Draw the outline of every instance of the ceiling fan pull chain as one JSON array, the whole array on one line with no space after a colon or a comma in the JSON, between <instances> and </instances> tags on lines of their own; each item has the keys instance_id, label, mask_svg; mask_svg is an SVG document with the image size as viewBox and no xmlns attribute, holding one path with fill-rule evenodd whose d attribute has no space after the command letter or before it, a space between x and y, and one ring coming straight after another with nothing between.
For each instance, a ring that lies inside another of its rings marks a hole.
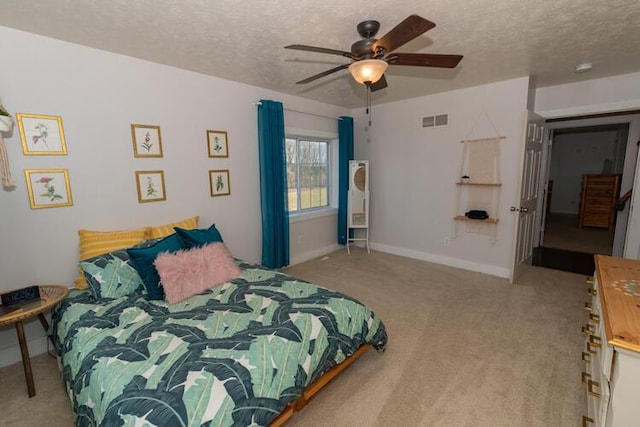
<instances>
[{"instance_id":1,"label":"ceiling fan pull chain","mask_svg":"<svg viewBox=\"0 0 640 427\"><path fill-rule=\"evenodd\" d=\"M368 125L371 126L371 117L372 113L371 108L371 94L370 85L366 85L367 97L367 107L366 111L368 116L369 116Z\"/></svg>"}]
</instances>

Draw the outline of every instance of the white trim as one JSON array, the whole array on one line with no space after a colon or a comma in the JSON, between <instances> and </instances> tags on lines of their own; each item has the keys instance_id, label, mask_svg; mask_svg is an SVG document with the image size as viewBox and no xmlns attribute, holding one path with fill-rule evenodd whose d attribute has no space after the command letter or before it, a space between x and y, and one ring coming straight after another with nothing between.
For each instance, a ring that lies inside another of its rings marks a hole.
<instances>
[{"instance_id":1,"label":"white trim","mask_svg":"<svg viewBox=\"0 0 640 427\"><path fill-rule=\"evenodd\" d=\"M0 367L8 366L13 364L22 362L20 349L19 345L14 345L0 350ZM27 342L30 358L44 353L47 351L47 337L44 336Z\"/></svg>"},{"instance_id":2,"label":"white trim","mask_svg":"<svg viewBox=\"0 0 640 427\"><path fill-rule=\"evenodd\" d=\"M330 206L324 207L291 213L289 215L289 222L294 223L306 221L326 216L337 215L338 209L334 207Z\"/></svg>"},{"instance_id":3,"label":"white trim","mask_svg":"<svg viewBox=\"0 0 640 427\"><path fill-rule=\"evenodd\" d=\"M631 113L627 114L603 117L591 117L581 118L578 116L573 120L566 120L550 122L545 123L545 128L552 130L559 130L567 128L607 125L613 124L614 125L629 123L636 121L640 118L640 113ZM554 119L548 117L545 119Z\"/></svg>"},{"instance_id":4,"label":"white trim","mask_svg":"<svg viewBox=\"0 0 640 427\"><path fill-rule=\"evenodd\" d=\"M535 113L541 115L546 119L594 114L599 114L605 112L623 112L627 110L635 110L640 108L640 100L629 100L627 101L623 101L608 103L571 107L562 109L548 110L534 110Z\"/></svg>"},{"instance_id":5,"label":"white trim","mask_svg":"<svg viewBox=\"0 0 640 427\"><path fill-rule=\"evenodd\" d=\"M285 127L285 136L289 135L295 137L320 138L338 141L338 134L334 132L329 132L317 130L296 128L289 127Z\"/></svg>"},{"instance_id":6,"label":"white trim","mask_svg":"<svg viewBox=\"0 0 640 427\"><path fill-rule=\"evenodd\" d=\"M376 243L371 243L371 249L383 252L406 257L435 263L445 265L456 268L482 273L507 279L511 276L509 269L475 262L462 260L455 258L402 248Z\"/></svg>"},{"instance_id":7,"label":"white trim","mask_svg":"<svg viewBox=\"0 0 640 427\"><path fill-rule=\"evenodd\" d=\"M337 161L333 153L337 153L337 148L338 140L327 136L317 136L321 134L328 134L327 132L313 131L312 135L308 135L291 134L285 131L285 139L295 140L297 164L299 159L298 153L299 143L302 141L309 141L321 143L325 143L327 147L327 174L328 182L326 186L327 190L327 205L306 209L302 211L295 211L290 213L290 218L298 216L311 215L308 211L319 211L328 208L337 206L338 181L337 174L334 173L334 169L337 170ZM297 205L301 205L301 200L299 182L299 167L296 165L296 193ZM298 222L294 220L289 222Z\"/></svg>"},{"instance_id":8,"label":"white trim","mask_svg":"<svg viewBox=\"0 0 640 427\"><path fill-rule=\"evenodd\" d=\"M340 245L336 243L331 245L320 248L307 252L295 257L290 260L290 266L291 266L307 261L317 258L338 250L344 249L344 246Z\"/></svg>"}]
</instances>

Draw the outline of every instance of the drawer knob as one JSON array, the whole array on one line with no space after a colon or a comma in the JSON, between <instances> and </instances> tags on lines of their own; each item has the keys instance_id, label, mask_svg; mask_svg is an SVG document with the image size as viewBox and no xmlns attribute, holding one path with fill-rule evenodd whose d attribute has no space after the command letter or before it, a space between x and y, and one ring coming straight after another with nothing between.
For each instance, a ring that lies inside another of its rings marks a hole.
<instances>
[{"instance_id":1,"label":"drawer knob","mask_svg":"<svg viewBox=\"0 0 640 427\"><path fill-rule=\"evenodd\" d=\"M597 292L595 288L590 287L589 289L588 287L588 295L592 297L596 296L597 294Z\"/></svg>"},{"instance_id":2,"label":"drawer knob","mask_svg":"<svg viewBox=\"0 0 640 427\"><path fill-rule=\"evenodd\" d=\"M601 337L597 336L598 335L591 334L588 339L590 344L591 344L596 348L601 348L601 341L602 343Z\"/></svg>"},{"instance_id":3,"label":"drawer knob","mask_svg":"<svg viewBox=\"0 0 640 427\"><path fill-rule=\"evenodd\" d=\"M586 280L587 284L591 284L590 285L594 284L594 280L593 276L588 276Z\"/></svg>"},{"instance_id":4,"label":"drawer knob","mask_svg":"<svg viewBox=\"0 0 640 427\"><path fill-rule=\"evenodd\" d=\"M586 352L582 352L582 361L584 361L586 363L591 363L591 354Z\"/></svg>"},{"instance_id":5,"label":"drawer knob","mask_svg":"<svg viewBox=\"0 0 640 427\"><path fill-rule=\"evenodd\" d=\"M588 380L587 383L587 393L597 398L601 397L600 393L595 390L596 388L600 389L600 384L597 382L593 380Z\"/></svg>"},{"instance_id":6,"label":"drawer knob","mask_svg":"<svg viewBox=\"0 0 640 427\"><path fill-rule=\"evenodd\" d=\"M590 311L592 311L592 303L588 302L585 302L584 306L586 311L592 312Z\"/></svg>"},{"instance_id":7,"label":"drawer knob","mask_svg":"<svg viewBox=\"0 0 640 427\"><path fill-rule=\"evenodd\" d=\"M589 320L595 322L595 323L599 323L600 319L600 316L598 314L594 313L590 313L589 316Z\"/></svg>"},{"instance_id":8,"label":"drawer knob","mask_svg":"<svg viewBox=\"0 0 640 427\"><path fill-rule=\"evenodd\" d=\"M582 427L587 427L591 424L595 424L594 420L592 418L583 415L582 418Z\"/></svg>"},{"instance_id":9,"label":"drawer knob","mask_svg":"<svg viewBox=\"0 0 640 427\"><path fill-rule=\"evenodd\" d=\"M586 335L590 335L594 333L595 331L594 325L590 324L585 324L582 328L582 334Z\"/></svg>"},{"instance_id":10,"label":"drawer knob","mask_svg":"<svg viewBox=\"0 0 640 427\"><path fill-rule=\"evenodd\" d=\"M581 374L581 380L583 384L587 384L591 376L589 373L583 371Z\"/></svg>"},{"instance_id":11,"label":"drawer knob","mask_svg":"<svg viewBox=\"0 0 640 427\"><path fill-rule=\"evenodd\" d=\"M591 342L587 342L586 345L586 349L588 353L593 354L597 354L597 349L601 346L595 344Z\"/></svg>"}]
</instances>

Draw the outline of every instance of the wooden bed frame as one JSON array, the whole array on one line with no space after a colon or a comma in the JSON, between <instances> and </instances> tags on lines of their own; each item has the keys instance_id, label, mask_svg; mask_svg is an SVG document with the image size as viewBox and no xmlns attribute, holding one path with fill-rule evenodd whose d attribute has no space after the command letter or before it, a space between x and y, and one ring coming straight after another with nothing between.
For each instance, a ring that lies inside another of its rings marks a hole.
<instances>
[{"instance_id":1,"label":"wooden bed frame","mask_svg":"<svg viewBox=\"0 0 640 427\"><path fill-rule=\"evenodd\" d=\"M302 395L298 400L291 403L285 409L277 418L270 423L270 427L277 427L281 426L289 420L293 416L295 412L299 411L305 407L312 397L322 389L334 378L341 373L370 348L370 345L366 344L358 348L355 353L346 359L341 363L333 367L313 383L306 387Z\"/></svg>"}]
</instances>

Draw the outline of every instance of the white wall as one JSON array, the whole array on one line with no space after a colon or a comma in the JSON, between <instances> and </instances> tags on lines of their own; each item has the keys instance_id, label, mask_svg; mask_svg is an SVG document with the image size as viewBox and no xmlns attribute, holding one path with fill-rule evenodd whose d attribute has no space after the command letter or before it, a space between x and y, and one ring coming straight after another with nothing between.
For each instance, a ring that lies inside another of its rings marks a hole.
<instances>
[{"instance_id":1,"label":"white wall","mask_svg":"<svg viewBox=\"0 0 640 427\"><path fill-rule=\"evenodd\" d=\"M613 111L622 111L640 108L640 72L606 78L589 80L571 84L543 87L536 90L535 99L535 112L546 118L592 114Z\"/></svg>"},{"instance_id":2,"label":"white wall","mask_svg":"<svg viewBox=\"0 0 640 427\"><path fill-rule=\"evenodd\" d=\"M598 174L603 173L603 165L604 159L609 159L613 165L618 134L616 130L615 131L599 132L561 134L554 137L549 179L554 181L550 211L554 213L573 214L577 215L579 211L581 187L583 174Z\"/></svg>"},{"instance_id":3,"label":"white wall","mask_svg":"<svg viewBox=\"0 0 640 427\"><path fill-rule=\"evenodd\" d=\"M372 127L366 127L367 120L364 109L355 110L355 158L370 160L371 218L370 236L373 248L380 250L505 277L509 277L514 224L514 216L509 210L509 206L515 203L527 105L528 77L397 102L373 106ZM483 116L485 111L501 135L507 138L501 142L500 166L502 183L499 209L498 240L492 245L488 236L463 233L456 239L452 240L456 202L456 182L459 178L463 138L495 137L496 133L490 121ZM444 112L449 114L449 126L422 129L422 117Z\"/></svg>"},{"instance_id":4,"label":"white wall","mask_svg":"<svg viewBox=\"0 0 640 427\"><path fill-rule=\"evenodd\" d=\"M260 262L261 239L256 101L263 98L282 101L287 108L333 117L350 114L346 109L153 63L0 27L0 38L3 42L3 60L0 69L0 96L9 112L62 115L68 151L68 156L23 156L17 129L5 140L17 189L12 192L0 191L0 251L1 291L39 283L57 283L70 285L76 274L78 228L112 230L167 223L198 215L203 228L215 222L232 254L249 261ZM23 170L40 168L65 168L69 170L73 207L30 210ZM160 125L164 157L157 159L133 158L130 123ZM134 170L164 170L167 201L139 204L137 199ZM319 219L296 226L298 231L310 236L305 247L292 249L305 252L292 253L292 259L318 255L325 242L315 245L311 236L326 233L336 236L335 220ZM229 137L229 159L207 158L206 129L227 130ZM208 169L230 168L231 196L211 198L209 194ZM312 130L337 133L337 124L315 116L299 117L288 114L285 125ZM0 331L0 366L19 360L14 329ZM34 355L44 350L45 341L37 321L28 324L26 333Z\"/></svg>"},{"instance_id":5,"label":"white wall","mask_svg":"<svg viewBox=\"0 0 640 427\"><path fill-rule=\"evenodd\" d=\"M330 212L316 217L304 217L297 219L292 219L290 226L290 238L291 264L296 264L314 258L345 247L337 244L337 213L335 209L331 209Z\"/></svg>"}]
</instances>

